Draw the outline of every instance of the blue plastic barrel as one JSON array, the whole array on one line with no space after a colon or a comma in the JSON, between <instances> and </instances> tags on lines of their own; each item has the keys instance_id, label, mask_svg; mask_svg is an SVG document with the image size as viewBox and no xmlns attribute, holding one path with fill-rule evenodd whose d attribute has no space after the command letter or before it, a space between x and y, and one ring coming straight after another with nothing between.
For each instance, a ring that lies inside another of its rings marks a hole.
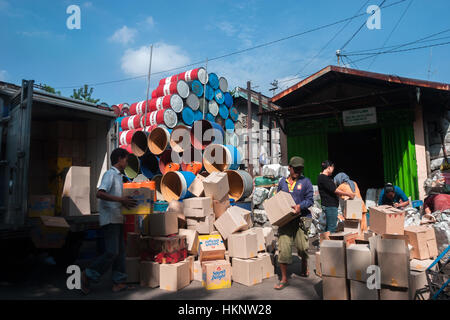
<instances>
[{"instance_id":1,"label":"blue plastic barrel","mask_svg":"<svg viewBox=\"0 0 450 320\"><path fill-rule=\"evenodd\" d=\"M221 118L226 119L229 117L229 111L227 107L225 107L227 106L223 104L219 106L219 114Z\"/></svg>"},{"instance_id":2,"label":"blue plastic barrel","mask_svg":"<svg viewBox=\"0 0 450 320\"><path fill-rule=\"evenodd\" d=\"M218 90L215 90L214 97L215 100L219 105L224 103L225 102L225 98L223 93L220 89L216 89Z\"/></svg>"},{"instance_id":3,"label":"blue plastic barrel","mask_svg":"<svg viewBox=\"0 0 450 320\"><path fill-rule=\"evenodd\" d=\"M195 178L195 174L191 172L187 171L170 171L165 174L162 178L161 183L161 192L165 200L169 202L175 200L180 200L194 196L187 190L190 186Z\"/></svg>"},{"instance_id":4,"label":"blue plastic barrel","mask_svg":"<svg viewBox=\"0 0 450 320\"><path fill-rule=\"evenodd\" d=\"M234 122L238 121L239 114L236 108L234 107L233 106L230 110L230 117Z\"/></svg>"},{"instance_id":5,"label":"blue plastic barrel","mask_svg":"<svg viewBox=\"0 0 450 320\"><path fill-rule=\"evenodd\" d=\"M201 97L203 94L204 90L204 86L198 80L194 80L191 85L191 91L199 97Z\"/></svg>"},{"instance_id":6,"label":"blue plastic barrel","mask_svg":"<svg viewBox=\"0 0 450 320\"><path fill-rule=\"evenodd\" d=\"M159 165L159 158L154 155L148 150L143 156L139 158L140 166L141 171L143 175L149 179L152 179L154 175L159 174L160 174Z\"/></svg>"},{"instance_id":7,"label":"blue plastic barrel","mask_svg":"<svg viewBox=\"0 0 450 320\"><path fill-rule=\"evenodd\" d=\"M194 111L189 107L185 107L183 110L181 115L182 119L182 120L185 124L190 126L194 122L195 116Z\"/></svg>"},{"instance_id":8,"label":"blue plastic barrel","mask_svg":"<svg viewBox=\"0 0 450 320\"><path fill-rule=\"evenodd\" d=\"M228 92L226 92L224 93L225 105L229 108L231 108L233 105L233 99L232 95Z\"/></svg>"},{"instance_id":9,"label":"blue plastic barrel","mask_svg":"<svg viewBox=\"0 0 450 320\"><path fill-rule=\"evenodd\" d=\"M239 151L235 146L231 145L225 145L225 146L230 152L232 161L230 165L229 170L237 170L239 167L241 163L241 155Z\"/></svg>"},{"instance_id":10,"label":"blue plastic barrel","mask_svg":"<svg viewBox=\"0 0 450 320\"><path fill-rule=\"evenodd\" d=\"M206 120L211 121L209 122L215 123L215 118L212 114L208 112L206 115Z\"/></svg>"},{"instance_id":11,"label":"blue plastic barrel","mask_svg":"<svg viewBox=\"0 0 450 320\"><path fill-rule=\"evenodd\" d=\"M205 98L209 101L213 100L215 95L215 91L214 90L210 85L206 85Z\"/></svg>"},{"instance_id":12,"label":"blue plastic barrel","mask_svg":"<svg viewBox=\"0 0 450 320\"><path fill-rule=\"evenodd\" d=\"M115 122L119 124L119 128L121 128L121 124L122 120L126 117L119 117L117 118L116 118Z\"/></svg>"},{"instance_id":13,"label":"blue plastic barrel","mask_svg":"<svg viewBox=\"0 0 450 320\"><path fill-rule=\"evenodd\" d=\"M219 88L219 80L218 76L214 73L210 73L209 75L209 79L208 84L215 90Z\"/></svg>"},{"instance_id":14,"label":"blue plastic barrel","mask_svg":"<svg viewBox=\"0 0 450 320\"><path fill-rule=\"evenodd\" d=\"M225 120L225 129L228 131L233 131L235 130L235 126L233 120L229 118Z\"/></svg>"},{"instance_id":15,"label":"blue plastic barrel","mask_svg":"<svg viewBox=\"0 0 450 320\"><path fill-rule=\"evenodd\" d=\"M203 116L203 114L200 110L196 110L194 113L194 121L202 120Z\"/></svg>"}]
</instances>

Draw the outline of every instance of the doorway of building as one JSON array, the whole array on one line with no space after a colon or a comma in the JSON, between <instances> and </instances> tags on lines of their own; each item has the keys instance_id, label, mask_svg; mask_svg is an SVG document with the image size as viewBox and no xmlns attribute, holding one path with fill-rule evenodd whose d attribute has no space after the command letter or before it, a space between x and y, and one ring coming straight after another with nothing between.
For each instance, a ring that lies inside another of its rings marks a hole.
<instances>
[{"instance_id":1,"label":"doorway of building","mask_svg":"<svg viewBox=\"0 0 450 320\"><path fill-rule=\"evenodd\" d=\"M382 150L381 129L369 129L371 130L354 131L350 132L332 133L328 134L328 158L335 163L335 169L334 174L341 172L345 172L350 178L358 183L363 199L365 199L367 189L372 188L381 188L384 184L384 174Z\"/></svg>"}]
</instances>

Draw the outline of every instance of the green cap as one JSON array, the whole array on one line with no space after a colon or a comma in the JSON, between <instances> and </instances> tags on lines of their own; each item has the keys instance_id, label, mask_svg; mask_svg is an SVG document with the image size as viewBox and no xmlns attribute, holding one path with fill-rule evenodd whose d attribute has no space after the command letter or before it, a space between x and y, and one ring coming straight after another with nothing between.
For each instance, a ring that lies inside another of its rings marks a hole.
<instances>
[{"instance_id":1,"label":"green cap","mask_svg":"<svg viewBox=\"0 0 450 320\"><path fill-rule=\"evenodd\" d=\"M289 166L294 167L292 168L300 167L304 167L304 159L300 157L292 157L289 162Z\"/></svg>"}]
</instances>

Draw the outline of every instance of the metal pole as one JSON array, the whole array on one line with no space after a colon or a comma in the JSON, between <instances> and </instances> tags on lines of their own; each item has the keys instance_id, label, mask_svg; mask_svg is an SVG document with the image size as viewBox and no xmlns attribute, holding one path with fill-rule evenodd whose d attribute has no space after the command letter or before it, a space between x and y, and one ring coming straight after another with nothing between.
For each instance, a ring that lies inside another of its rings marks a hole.
<instances>
[{"instance_id":1,"label":"metal pole","mask_svg":"<svg viewBox=\"0 0 450 320\"><path fill-rule=\"evenodd\" d=\"M247 105L248 109L247 122L248 142L248 147L247 145L248 151L248 168L249 172L252 177L254 176L253 171L252 156L251 147L252 133L251 135L252 129L252 113L251 92L251 84L249 80L247 83Z\"/></svg>"},{"instance_id":2,"label":"metal pole","mask_svg":"<svg viewBox=\"0 0 450 320\"><path fill-rule=\"evenodd\" d=\"M263 116L260 114L263 112L262 103L262 95L260 91L258 95L259 111L260 115L259 116L259 149L258 149L261 153L262 149L263 144L264 146L263 139ZM262 165L259 161L258 165L259 169L259 175L262 175Z\"/></svg>"},{"instance_id":3,"label":"metal pole","mask_svg":"<svg viewBox=\"0 0 450 320\"><path fill-rule=\"evenodd\" d=\"M151 70L152 62L153 44L150 47L149 69L148 74L148 80L146 97L145 106L145 112L143 126L144 126L143 131L146 132L147 111L148 107L149 92L150 86Z\"/></svg>"},{"instance_id":4,"label":"metal pole","mask_svg":"<svg viewBox=\"0 0 450 320\"><path fill-rule=\"evenodd\" d=\"M203 111L202 109L203 114L202 118L204 121L205 117L206 103L206 86L207 82L205 82L204 87L203 104ZM209 79L208 74L208 58L206 58L205 68L207 76L207 79Z\"/></svg>"}]
</instances>

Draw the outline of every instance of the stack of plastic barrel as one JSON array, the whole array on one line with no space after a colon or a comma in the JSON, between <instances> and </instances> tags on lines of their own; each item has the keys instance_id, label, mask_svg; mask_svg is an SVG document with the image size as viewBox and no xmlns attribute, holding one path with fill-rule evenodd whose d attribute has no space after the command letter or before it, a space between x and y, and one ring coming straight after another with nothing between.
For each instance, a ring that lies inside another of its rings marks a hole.
<instances>
[{"instance_id":1,"label":"stack of plastic barrel","mask_svg":"<svg viewBox=\"0 0 450 320\"><path fill-rule=\"evenodd\" d=\"M125 103L119 104L112 107L118 117L116 121L119 127L119 146L131 153L125 174L131 181L141 174L157 183L157 189L160 189L160 183L164 180L165 184L175 185L176 192L161 192L165 201L178 200L192 196L187 190L194 179L196 175L220 171L232 171L238 169L242 158L236 147L239 145L239 138L235 132L235 124L238 119L238 111L233 105L233 98L228 89L228 81L214 73L207 74L205 68L198 68L175 75L160 80L156 89L152 91L150 100L135 102L129 105ZM251 179L247 172L238 170L228 174L237 179L242 178L241 185L247 185ZM214 155L220 151L224 154L225 164L215 164ZM214 133L212 138L205 139L204 134L208 129ZM248 191L246 191L236 199L248 196Z\"/></svg>"}]
</instances>

